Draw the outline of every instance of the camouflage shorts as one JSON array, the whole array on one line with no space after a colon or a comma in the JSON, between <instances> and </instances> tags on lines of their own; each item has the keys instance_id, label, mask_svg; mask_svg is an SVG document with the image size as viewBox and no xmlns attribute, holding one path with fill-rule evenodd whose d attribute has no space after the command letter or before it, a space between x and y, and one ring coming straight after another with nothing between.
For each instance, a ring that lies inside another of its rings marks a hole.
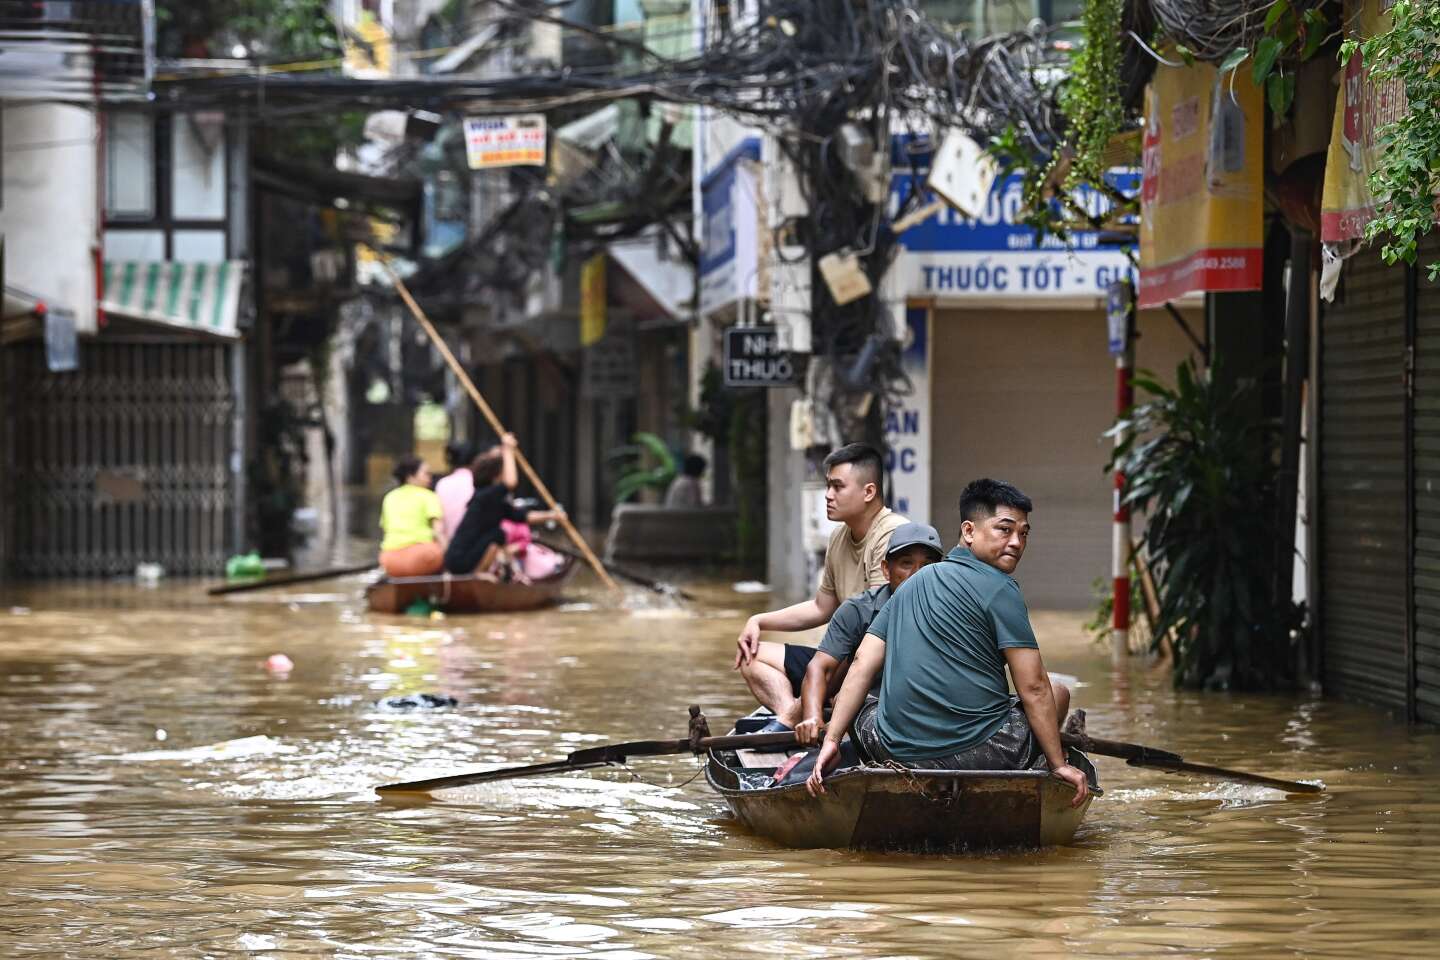
<instances>
[{"instance_id":1,"label":"camouflage shorts","mask_svg":"<svg viewBox=\"0 0 1440 960\"><path fill-rule=\"evenodd\" d=\"M1002 725L988 740L955 754L919 760L896 760L883 746L877 727L879 702L871 696L866 701L852 725L851 734L869 761L876 764L898 763L910 769L943 770L1008 770L1044 768L1047 763L1032 732L1020 699L1012 696L1009 710Z\"/></svg>"}]
</instances>

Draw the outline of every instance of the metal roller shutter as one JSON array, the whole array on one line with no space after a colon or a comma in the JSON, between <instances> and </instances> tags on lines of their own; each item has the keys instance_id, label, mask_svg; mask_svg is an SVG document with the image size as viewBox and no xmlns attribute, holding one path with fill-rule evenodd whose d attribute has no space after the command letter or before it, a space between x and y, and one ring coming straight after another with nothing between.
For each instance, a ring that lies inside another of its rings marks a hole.
<instances>
[{"instance_id":1,"label":"metal roller shutter","mask_svg":"<svg viewBox=\"0 0 1440 960\"><path fill-rule=\"evenodd\" d=\"M1322 588L1317 599L1323 632L1323 680L1326 691L1346 698L1404 710L1407 700L1407 562L1408 544L1404 366L1406 346L1406 287L1403 269L1383 265L1376 248L1366 248L1346 263L1342 296L1325 311L1321 325L1320 390L1320 553Z\"/></svg>"},{"instance_id":2,"label":"metal roller shutter","mask_svg":"<svg viewBox=\"0 0 1440 960\"><path fill-rule=\"evenodd\" d=\"M3 450L7 471L0 479L0 514L6 527L9 573L29 577L94 577L132 574L139 563L158 562L171 575L217 575L234 547L230 536L236 493L231 468L235 400L228 344L212 341L131 341L98 338L82 341L79 373L49 373L43 343L33 340L0 350L5 422Z\"/></svg>"},{"instance_id":3,"label":"metal roller shutter","mask_svg":"<svg viewBox=\"0 0 1440 960\"><path fill-rule=\"evenodd\" d=\"M1440 285L1428 283L1421 268L1416 286L1413 451L1415 514L1414 571L1414 705L1417 720L1440 723ZM1422 265L1440 257L1440 242L1432 241L1423 245L1419 261Z\"/></svg>"}]
</instances>

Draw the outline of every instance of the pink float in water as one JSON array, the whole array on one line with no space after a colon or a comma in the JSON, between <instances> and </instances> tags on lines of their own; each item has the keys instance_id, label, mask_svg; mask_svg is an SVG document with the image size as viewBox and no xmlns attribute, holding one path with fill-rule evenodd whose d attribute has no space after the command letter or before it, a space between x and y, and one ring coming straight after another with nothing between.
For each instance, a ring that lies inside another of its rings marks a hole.
<instances>
[{"instance_id":1,"label":"pink float in water","mask_svg":"<svg viewBox=\"0 0 1440 960\"><path fill-rule=\"evenodd\" d=\"M294 663L288 656L283 653L276 653L269 656L265 662L265 667L268 672L279 675L288 674L294 668Z\"/></svg>"}]
</instances>

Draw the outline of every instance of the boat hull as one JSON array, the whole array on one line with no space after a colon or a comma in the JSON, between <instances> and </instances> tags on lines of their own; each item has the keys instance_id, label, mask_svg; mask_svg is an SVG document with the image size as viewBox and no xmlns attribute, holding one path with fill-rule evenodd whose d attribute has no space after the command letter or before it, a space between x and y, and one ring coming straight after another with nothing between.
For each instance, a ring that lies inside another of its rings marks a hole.
<instances>
[{"instance_id":1,"label":"boat hull","mask_svg":"<svg viewBox=\"0 0 1440 960\"><path fill-rule=\"evenodd\" d=\"M574 569L574 562L567 559L564 565L551 577L529 583L505 582L472 576L441 575L426 577L383 579L371 586L366 593L367 605L372 612L395 614L402 613L418 600L426 601L434 608L450 613L517 612L537 609L552 603L557 599Z\"/></svg>"},{"instance_id":2,"label":"boat hull","mask_svg":"<svg viewBox=\"0 0 1440 960\"><path fill-rule=\"evenodd\" d=\"M802 783L781 787L745 788L744 781L761 771L739 768L725 755L712 754L706 769L708 782L725 800L737 819L754 832L789 847L883 849L942 851L1052 846L1071 843L1098 789L1089 759L1072 751L1071 758L1092 780L1092 795L1078 808L1070 806L1074 790L1045 771L989 771L899 770L865 766L839 771L826 779L826 795L812 799Z\"/></svg>"}]
</instances>

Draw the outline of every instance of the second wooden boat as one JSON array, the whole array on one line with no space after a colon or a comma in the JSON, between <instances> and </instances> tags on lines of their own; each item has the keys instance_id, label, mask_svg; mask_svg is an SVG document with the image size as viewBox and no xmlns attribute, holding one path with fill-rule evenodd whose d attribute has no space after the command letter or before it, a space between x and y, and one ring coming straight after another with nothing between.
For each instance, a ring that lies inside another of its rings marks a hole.
<instances>
[{"instance_id":1,"label":"second wooden boat","mask_svg":"<svg viewBox=\"0 0 1440 960\"><path fill-rule=\"evenodd\" d=\"M417 601L425 601L436 609L452 613L515 612L537 609L555 601L574 570L574 561L567 557L551 576L530 582L503 582L489 577L442 575L407 578L383 578L366 591L367 605L372 612L396 614L402 613Z\"/></svg>"}]
</instances>

